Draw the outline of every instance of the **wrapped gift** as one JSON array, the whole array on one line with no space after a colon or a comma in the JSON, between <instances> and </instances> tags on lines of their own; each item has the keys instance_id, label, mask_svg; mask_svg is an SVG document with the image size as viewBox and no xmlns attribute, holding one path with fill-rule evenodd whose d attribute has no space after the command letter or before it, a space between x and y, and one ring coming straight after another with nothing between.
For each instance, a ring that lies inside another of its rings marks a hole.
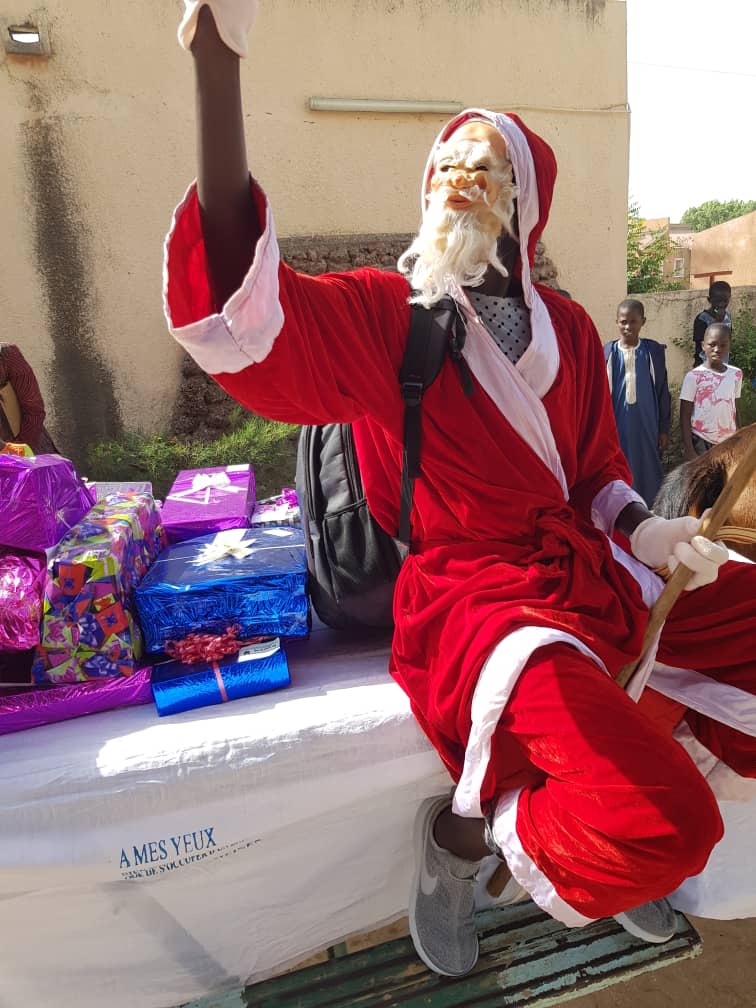
<instances>
[{"instance_id":1,"label":"wrapped gift","mask_svg":"<svg viewBox=\"0 0 756 1008\"><path fill-rule=\"evenodd\" d=\"M0 545L13 549L32 552L42 552L56 545L71 528L84 517L93 505L94 501L70 461L57 455L38 455L28 458L0 454Z\"/></svg>"},{"instance_id":2,"label":"wrapped gift","mask_svg":"<svg viewBox=\"0 0 756 1008\"><path fill-rule=\"evenodd\" d=\"M237 625L241 639L257 635L288 636L306 636L309 631L309 608L306 590L306 563L303 535L300 529L276 527L232 530L198 538L172 546L163 552L135 591L136 610L144 634L148 653L162 652L169 642L176 642L195 632L224 633L229 625Z\"/></svg>"},{"instance_id":3,"label":"wrapped gift","mask_svg":"<svg viewBox=\"0 0 756 1008\"><path fill-rule=\"evenodd\" d=\"M250 522L250 527L258 527L268 525L300 525L300 510L296 490L289 488L283 488L280 495L257 501Z\"/></svg>"},{"instance_id":4,"label":"wrapped gift","mask_svg":"<svg viewBox=\"0 0 756 1008\"><path fill-rule=\"evenodd\" d=\"M114 494L144 494L153 495L152 483L144 481L110 482L92 481L87 483L88 490L93 494L95 502L99 502Z\"/></svg>"},{"instance_id":5,"label":"wrapped gift","mask_svg":"<svg viewBox=\"0 0 756 1008\"><path fill-rule=\"evenodd\" d=\"M42 602L45 574L45 561L43 556L30 554L24 555L0 550L0 651L25 651L37 645L40 639L40 624L42 616Z\"/></svg>"},{"instance_id":6,"label":"wrapped gift","mask_svg":"<svg viewBox=\"0 0 756 1008\"><path fill-rule=\"evenodd\" d=\"M28 445L21 443L7 442L0 444L0 451L2 453L19 457L33 457L35 453L33 451Z\"/></svg>"},{"instance_id":7,"label":"wrapped gift","mask_svg":"<svg viewBox=\"0 0 756 1008\"><path fill-rule=\"evenodd\" d=\"M166 542L157 505L150 495L113 495L97 505L61 542L48 562L40 643L33 669L35 682L62 683L133 674L142 650L141 635L132 614L133 590Z\"/></svg>"},{"instance_id":8,"label":"wrapped gift","mask_svg":"<svg viewBox=\"0 0 756 1008\"><path fill-rule=\"evenodd\" d=\"M215 660L188 664L177 661L162 663L153 668L152 690L158 714L162 716L268 692L288 686L290 682L287 660L277 637L244 646L235 654Z\"/></svg>"},{"instance_id":9,"label":"wrapped gift","mask_svg":"<svg viewBox=\"0 0 756 1008\"><path fill-rule=\"evenodd\" d=\"M195 470L180 471L162 507L163 521L170 544L177 543L210 533L229 529L246 528L255 505L255 481L252 467L246 464Z\"/></svg>"},{"instance_id":10,"label":"wrapped gift","mask_svg":"<svg viewBox=\"0 0 756 1008\"><path fill-rule=\"evenodd\" d=\"M0 735L6 734L120 707L149 703L152 696L150 681L151 667L139 668L131 677L83 683L44 690L39 690L0 697Z\"/></svg>"}]
</instances>

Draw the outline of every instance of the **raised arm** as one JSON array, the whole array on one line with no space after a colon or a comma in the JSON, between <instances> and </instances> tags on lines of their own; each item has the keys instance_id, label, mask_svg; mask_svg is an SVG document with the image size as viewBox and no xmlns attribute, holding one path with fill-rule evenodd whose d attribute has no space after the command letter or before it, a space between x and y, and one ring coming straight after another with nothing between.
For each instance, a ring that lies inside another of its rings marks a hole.
<instances>
[{"instance_id":1,"label":"raised arm","mask_svg":"<svg viewBox=\"0 0 756 1008\"><path fill-rule=\"evenodd\" d=\"M220 308L239 286L251 264L260 228L251 194L245 142L240 81L240 57L221 40L211 8L205 5L200 8L191 47L195 66L197 127L198 193L208 267L216 309Z\"/></svg>"}]
</instances>

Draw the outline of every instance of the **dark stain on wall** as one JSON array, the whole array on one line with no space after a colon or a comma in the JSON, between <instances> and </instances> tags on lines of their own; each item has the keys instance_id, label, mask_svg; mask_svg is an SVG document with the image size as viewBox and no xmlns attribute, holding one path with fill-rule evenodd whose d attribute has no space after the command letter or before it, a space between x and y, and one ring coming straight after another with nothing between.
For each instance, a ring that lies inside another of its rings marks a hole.
<instances>
[{"instance_id":1,"label":"dark stain on wall","mask_svg":"<svg viewBox=\"0 0 756 1008\"><path fill-rule=\"evenodd\" d=\"M46 302L48 327L53 348L53 358L48 385L55 399L55 439L60 449L80 465L84 462L87 444L120 436L123 428L112 376L98 349L95 322L93 273L88 258L90 254L87 230L76 194L75 174L66 155L64 122L58 117L45 114L45 97L35 84L28 84L32 108L36 115L21 126L20 141L25 163L37 270Z\"/></svg>"}]
</instances>

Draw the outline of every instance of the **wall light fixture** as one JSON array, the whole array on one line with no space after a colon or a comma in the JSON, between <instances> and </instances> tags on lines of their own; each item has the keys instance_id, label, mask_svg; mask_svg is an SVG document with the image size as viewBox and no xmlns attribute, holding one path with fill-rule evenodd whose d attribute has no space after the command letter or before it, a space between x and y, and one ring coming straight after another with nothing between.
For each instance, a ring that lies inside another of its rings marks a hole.
<instances>
[{"instance_id":1,"label":"wall light fixture","mask_svg":"<svg viewBox=\"0 0 756 1008\"><path fill-rule=\"evenodd\" d=\"M41 24L25 23L18 23L2 20L0 24L4 49L7 53L17 55L48 56L50 51L47 35L45 29Z\"/></svg>"}]
</instances>

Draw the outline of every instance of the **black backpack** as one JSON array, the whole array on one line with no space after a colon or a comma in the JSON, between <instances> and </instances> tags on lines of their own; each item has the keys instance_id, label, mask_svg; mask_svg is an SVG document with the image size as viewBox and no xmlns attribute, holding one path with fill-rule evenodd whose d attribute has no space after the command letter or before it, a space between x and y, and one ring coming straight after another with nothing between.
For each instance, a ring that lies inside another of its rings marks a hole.
<instances>
[{"instance_id":1,"label":"black backpack","mask_svg":"<svg viewBox=\"0 0 756 1008\"><path fill-rule=\"evenodd\" d=\"M392 605L395 581L409 547L411 510L415 479L420 475L421 406L423 393L437 377L447 353L458 365L467 395L473 388L461 353L464 342L464 324L452 298L445 298L429 309L413 304L406 349L398 378L405 404L404 441L398 538L391 537L375 520L368 510L350 423L303 427L299 439L296 480L309 570L309 592L314 609L323 622L337 629L389 629L393 626Z\"/></svg>"}]
</instances>

